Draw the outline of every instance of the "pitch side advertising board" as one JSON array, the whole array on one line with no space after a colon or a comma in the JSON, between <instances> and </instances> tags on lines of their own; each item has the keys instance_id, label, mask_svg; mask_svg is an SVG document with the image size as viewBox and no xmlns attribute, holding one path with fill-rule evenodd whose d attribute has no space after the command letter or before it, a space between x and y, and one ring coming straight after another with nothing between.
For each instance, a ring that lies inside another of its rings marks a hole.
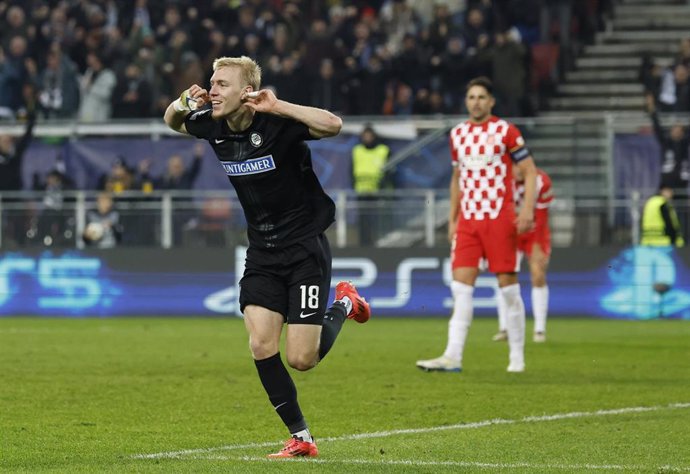
<instances>
[{"instance_id":1,"label":"pitch side advertising board","mask_svg":"<svg viewBox=\"0 0 690 474\"><path fill-rule=\"evenodd\" d=\"M106 251L28 251L0 253L0 316L23 315L90 317L133 316L238 316L238 285L244 266L245 247L230 249L118 249ZM554 248L548 277L550 292L549 317L586 316L608 318L635 319L669 318L690 319L690 250L640 247L624 248ZM342 279L352 280L371 304L376 316L419 317L450 315L452 301L449 286L451 275L447 249L334 249L333 284ZM493 316L496 312L497 285L493 274L481 274L477 282L474 301L476 316ZM531 309L529 275L525 268L519 276L528 313Z\"/></svg>"}]
</instances>

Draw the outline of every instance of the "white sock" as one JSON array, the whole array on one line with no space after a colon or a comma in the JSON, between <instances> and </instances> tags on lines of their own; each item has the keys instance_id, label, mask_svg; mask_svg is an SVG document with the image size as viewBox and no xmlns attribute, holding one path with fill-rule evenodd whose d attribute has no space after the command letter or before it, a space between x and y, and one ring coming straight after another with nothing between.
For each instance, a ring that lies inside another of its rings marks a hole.
<instances>
[{"instance_id":1,"label":"white sock","mask_svg":"<svg viewBox=\"0 0 690 474\"><path fill-rule=\"evenodd\" d=\"M507 310L505 302L505 298L500 295L498 295L496 299L498 316L499 331L507 331L507 324L506 317Z\"/></svg>"},{"instance_id":2,"label":"white sock","mask_svg":"<svg viewBox=\"0 0 690 474\"><path fill-rule=\"evenodd\" d=\"M533 287L531 291L532 305L534 320L534 332L546 332L546 322L548 313L549 293L548 285L541 287Z\"/></svg>"},{"instance_id":3,"label":"white sock","mask_svg":"<svg viewBox=\"0 0 690 474\"><path fill-rule=\"evenodd\" d=\"M345 307L346 311L346 315L349 315L352 310L353 304L349 297L345 296L341 299L336 301L343 303Z\"/></svg>"},{"instance_id":4,"label":"white sock","mask_svg":"<svg viewBox=\"0 0 690 474\"><path fill-rule=\"evenodd\" d=\"M510 351L510 363L524 364L525 321L525 310L523 301L521 296L519 283L500 288L500 292L505 301L507 311L506 316L508 339Z\"/></svg>"},{"instance_id":5,"label":"white sock","mask_svg":"<svg viewBox=\"0 0 690 474\"><path fill-rule=\"evenodd\" d=\"M455 281L451 281L451 290L454 300L453 312L448 325L448 341L444 356L450 359L462 362L463 351L469 328L471 324L473 315L473 295L474 287Z\"/></svg>"},{"instance_id":6,"label":"white sock","mask_svg":"<svg viewBox=\"0 0 690 474\"><path fill-rule=\"evenodd\" d=\"M303 441L309 442L313 442L313 439L308 429L306 429L295 433L291 433L292 436L295 437L299 438Z\"/></svg>"}]
</instances>

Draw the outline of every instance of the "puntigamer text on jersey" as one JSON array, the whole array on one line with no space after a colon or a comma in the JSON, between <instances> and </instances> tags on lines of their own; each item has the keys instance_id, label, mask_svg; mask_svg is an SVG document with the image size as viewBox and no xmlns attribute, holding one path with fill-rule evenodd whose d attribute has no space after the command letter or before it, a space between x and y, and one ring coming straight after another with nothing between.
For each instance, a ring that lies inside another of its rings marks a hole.
<instances>
[{"instance_id":1,"label":"puntigamer text on jersey","mask_svg":"<svg viewBox=\"0 0 690 474\"><path fill-rule=\"evenodd\" d=\"M260 173L275 169L275 163L272 155L256 158L240 162L232 161L220 161L225 171L228 176L240 176Z\"/></svg>"}]
</instances>

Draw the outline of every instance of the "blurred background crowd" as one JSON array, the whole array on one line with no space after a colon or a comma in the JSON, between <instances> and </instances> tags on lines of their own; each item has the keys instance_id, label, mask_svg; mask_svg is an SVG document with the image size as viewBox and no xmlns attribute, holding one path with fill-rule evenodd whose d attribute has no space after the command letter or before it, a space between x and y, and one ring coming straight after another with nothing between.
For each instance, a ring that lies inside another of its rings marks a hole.
<instances>
[{"instance_id":1,"label":"blurred background crowd","mask_svg":"<svg viewBox=\"0 0 690 474\"><path fill-rule=\"evenodd\" d=\"M538 163L552 175L561 196L585 194L601 189L610 161L622 156L619 165L631 177L625 189L654 188L661 182L673 186L683 228L690 232L689 190L690 182L690 129L679 117L690 110L690 38L684 0L488 0L0 0L0 163L3 245L34 241L49 245L74 242L75 190L107 192L118 217L123 242L138 243L152 238L132 233L133 221L149 221L156 211L139 205L165 193L173 193L170 241L180 243L184 228L226 229L233 214L227 200L208 198L198 210L190 203L187 216L178 198L188 192L227 189L226 177L201 158L211 150L174 139L110 135L108 127L118 119L149 119L160 122L167 105L192 84L208 85L215 57L249 55L263 66L263 84L284 100L328 109L357 123L371 122L374 127L353 130L315 151L315 164L332 179L325 186L355 192L360 215L385 227L376 215L386 204L369 198L383 189L446 189L447 139L433 136L418 155L407 149L409 139L381 135L377 117L429 116L439 120L465 113L463 99L466 82L482 74L494 80L495 114L540 123L523 131ZM641 139L618 137L617 155L601 145L604 126L596 123L591 127L572 125L581 117L599 121L602 110L644 111ZM388 148L375 173L382 179L375 189L360 190L356 154L382 148ZM74 123L107 124L89 137L70 135ZM652 9L661 19L652 25L644 8ZM57 135L39 125L59 121ZM636 169L631 160L639 156L645 167ZM96 211L95 193L85 206ZM28 211L23 200L39 199ZM98 219L111 220L106 205L102 214ZM364 232L358 242L376 240Z\"/></svg>"},{"instance_id":2,"label":"blurred background crowd","mask_svg":"<svg viewBox=\"0 0 690 474\"><path fill-rule=\"evenodd\" d=\"M136 0L125 2L110 0L1 0L0 5L0 118L11 119L25 115L29 94L36 93L38 116L54 119L77 119L82 122L100 122L115 118L160 117L170 101L191 84L208 84L214 57L244 55L258 59L263 68L264 86L273 88L286 100L327 108L344 115L414 115L462 113L464 85L470 78L484 74L494 79L498 102L496 113L511 116L532 115L540 106L539 93L547 93L583 45L593 41L596 31L603 29L612 12L612 0L457 0L435 1L391 0L202 0ZM545 75L535 73L534 47L545 42L560 46L559 66Z\"/></svg>"}]
</instances>

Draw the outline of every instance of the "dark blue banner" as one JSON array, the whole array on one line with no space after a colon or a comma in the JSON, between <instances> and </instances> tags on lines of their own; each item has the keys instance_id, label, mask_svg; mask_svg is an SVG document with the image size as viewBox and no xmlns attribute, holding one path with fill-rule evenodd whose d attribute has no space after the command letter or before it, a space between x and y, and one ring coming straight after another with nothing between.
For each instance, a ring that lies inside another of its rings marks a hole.
<instances>
[{"instance_id":1,"label":"dark blue banner","mask_svg":"<svg viewBox=\"0 0 690 474\"><path fill-rule=\"evenodd\" d=\"M91 316L154 315L205 316L237 315L237 283L243 270L245 249L239 247L234 250L164 250L122 249L99 252L30 253L24 252L0 254L0 315ZM690 319L690 260L688 252L680 254L669 248L638 247L621 249L555 249L549 274L550 300L549 316L585 316L633 319L649 319L658 317ZM334 252L334 284L340 279L352 280L371 304L376 316L395 316L416 317L449 315L452 304L449 288L451 278L448 259L442 250L427 249L403 250L379 249L375 252L350 249ZM478 279L475 292L475 315L495 315L496 279L486 273ZM528 274L524 271L521 275L523 296L529 313L531 305Z\"/></svg>"}]
</instances>

